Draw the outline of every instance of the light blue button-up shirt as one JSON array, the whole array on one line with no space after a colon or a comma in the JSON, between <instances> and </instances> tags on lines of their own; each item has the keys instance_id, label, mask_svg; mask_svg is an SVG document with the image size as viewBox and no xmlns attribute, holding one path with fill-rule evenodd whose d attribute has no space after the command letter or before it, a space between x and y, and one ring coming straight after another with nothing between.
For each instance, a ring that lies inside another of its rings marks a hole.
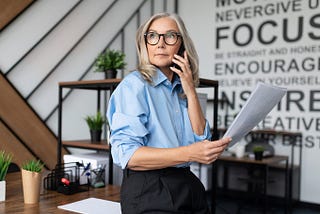
<instances>
[{"instance_id":1,"label":"light blue button-up shirt","mask_svg":"<svg viewBox=\"0 0 320 214\"><path fill-rule=\"evenodd\" d=\"M187 108L187 100L181 96L182 90L180 79L176 75L172 84L161 71L158 69L152 84L146 82L138 71L130 72L121 82L111 96L109 102L107 112L107 116L111 131L110 139L112 156L115 164L119 165L124 169L134 152L140 147L145 146L159 148L172 148L189 145L196 142L211 138L209 123L206 120L206 126L203 135L199 136L193 132L189 118ZM177 167L182 167L190 165L189 163L178 165Z\"/></svg>"}]
</instances>

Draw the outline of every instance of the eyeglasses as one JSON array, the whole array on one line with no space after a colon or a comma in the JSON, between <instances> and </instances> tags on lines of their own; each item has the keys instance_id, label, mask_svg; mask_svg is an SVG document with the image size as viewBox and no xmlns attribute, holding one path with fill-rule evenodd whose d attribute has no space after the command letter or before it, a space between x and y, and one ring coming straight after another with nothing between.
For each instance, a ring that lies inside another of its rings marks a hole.
<instances>
[{"instance_id":1,"label":"eyeglasses","mask_svg":"<svg viewBox=\"0 0 320 214\"><path fill-rule=\"evenodd\" d=\"M163 36L165 44L169 45L173 45L177 43L179 37L182 35L176 32L168 32L164 34L159 34L155 32L148 32L144 34L145 38L147 43L151 45L155 45L158 44L159 41L161 36Z\"/></svg>"}]
</instances>

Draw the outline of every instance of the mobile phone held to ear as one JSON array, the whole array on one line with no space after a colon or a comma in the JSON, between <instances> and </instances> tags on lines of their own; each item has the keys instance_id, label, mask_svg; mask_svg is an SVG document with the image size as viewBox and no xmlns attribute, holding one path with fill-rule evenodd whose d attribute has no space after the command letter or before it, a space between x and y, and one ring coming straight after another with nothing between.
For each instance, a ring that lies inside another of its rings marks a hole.
<instances>
[{"instance_id":1,"label":"mobile phone held to ear","mask_svg":"<svg viewBox=\"0 0 320 214\"><path fill-rule=\"evenodd\" d=\"M184 57L184 54L183 56L185 49L185 48L183 44L182 43L177 54L180 56ZM172 66L180 70L181 70L180 66L176 65L178 64L173 63Z\"/></svg>"}]
</instances>

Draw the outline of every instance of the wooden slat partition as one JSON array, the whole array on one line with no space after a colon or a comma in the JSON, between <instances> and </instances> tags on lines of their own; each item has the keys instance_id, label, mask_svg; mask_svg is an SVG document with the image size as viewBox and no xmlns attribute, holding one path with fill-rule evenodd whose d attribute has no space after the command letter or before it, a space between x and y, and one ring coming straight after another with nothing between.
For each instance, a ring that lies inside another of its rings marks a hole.
<instances>
[{"instance_id":1,"label":"wooden slat partition","mask_svg":"<svg viewBox=\"0 0 320 214\"><path fill-rule=\"evenodd\" d=\"M30 4L34 1L32 0L1 0L0 3L0 30L6 26L9 23L19 14Z\"/></svg>"},{"instance_id":2,"label":"wooden slat partition","mask_svg":"<svg viewBox=\"0 0 320 214\"><path fill-rule=\"evenodd\" d=\"M3 75L0 75L0 116L7 125L23 143L23 147L24 146L43 161L49 169L53 169L57 162L57 138L48 128L13 87L9 84ZM7 137L3 139L1 137L0 140L1 144L7 144L12 143L16 144L21 143L17 141L13 141ZM20 150L14 151L14 156L20 156L22 151L21 147ZM67 154L67 150L63 149L61 154ZM11 146L11 148L16 148L20 147L19 145Z\"/></svg>"},{"instance_id":3,"label":"wooden slat partition","mask_svg":"<svg viewBox=\"0 0 320 214\"><path fill-rule=\"evenodd\" d=\"M16 138L4 124L0 122L0 150L4 150L5 152L13 154L13 158L12 162L17 164L20 168L22 164L27 160L36 159L36 157Z\"/></svg>"}]
</instances>

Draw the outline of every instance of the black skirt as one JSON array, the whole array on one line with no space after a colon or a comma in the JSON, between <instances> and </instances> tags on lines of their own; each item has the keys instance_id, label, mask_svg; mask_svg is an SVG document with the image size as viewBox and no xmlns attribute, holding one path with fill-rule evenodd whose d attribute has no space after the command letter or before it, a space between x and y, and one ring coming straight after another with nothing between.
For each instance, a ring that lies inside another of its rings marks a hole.
<instances>
[{"instance_id":1,"label":"black skirt","mask_svg":"<svg viewBox=\"0 0 320 214\"><path fill-rule=\"evenodd\" d=\"M179 168L171 167L166 169L143 171L135 171L127 169L124 172L123 180L121 188L121 209L123 214L139 214L148 213L159 214L163 213L204 214L210 213L206 197L205 190L201 182L190 170L190 168Z\"/></svg>"}]
</instances>

